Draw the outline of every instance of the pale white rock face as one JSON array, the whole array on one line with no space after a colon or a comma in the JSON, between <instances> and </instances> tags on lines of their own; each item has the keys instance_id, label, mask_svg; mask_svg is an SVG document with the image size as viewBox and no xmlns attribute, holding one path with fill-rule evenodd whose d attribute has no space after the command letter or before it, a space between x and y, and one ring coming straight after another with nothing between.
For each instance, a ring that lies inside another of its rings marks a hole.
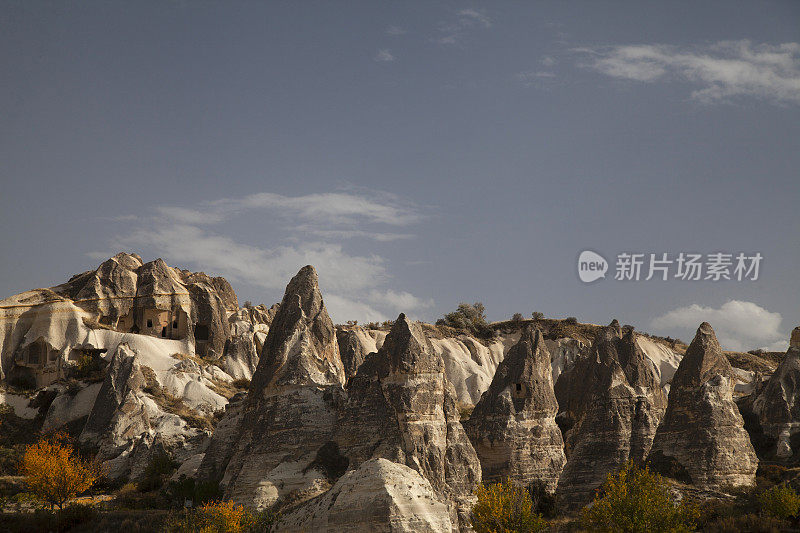
<instances>
[{"instance_id":1,"label":"pale white rock face","mask_svg":"<svg viewBox=\"0 0 800 533\"><path fill-rule=\"evenodd\" d=\"M482 393L487 390L497 367L504 355L503 345L497 342L488 347L467 335L454 338L438 339L430 339L436 353L443 358L446 377L454 385L459 403L472 405L478 402Z\"/></svg>"},{"instance_id":2,"label":"pale white rock face","mask_svg":"<svg viewBox=\"0 0 800 533\"><path fill-rule=\"evenodd\" d=\"M58 428L68 423L89 415L99 392L102 383L93 383L73 394L66 390L62 390L49 406L41 431L45 433Z\"/></svg>"},{"instance_id":3,"label":"pale white rock face","mask_svg":"<svg viewBox=\"0 0 800 533\"><path fill-rule=\"evenodd\" d=\"M190 478L194 478L199 467L203 460L205 453L200 453L191 456L186 461L182 462L176 471L171 477L170 479L174 481L180 480L183 477Z\"/></svg>"},{"instance_id":4,"label":"pale white rock face","mask_svg":"<svg viewBox=\"0 0 800 533\"><path fill-rule=\"evenodd\" d=\"M674 352L664 345L654 341L642 335L637 335L636 340L638 345L654 365L656 372L660 378L662 387L670 383L682 359L682 355Z\"/></svg>"},{"instance_id":5,"label":"pale white rock face","mask_svg":"<svg viewBox=\"0 0 800 533\"><path fill-rule=\"evenodd\" d=\"M552 382L555 383L562 372L572 366L586 349L586 346L581 342L572 338L560 338L556 340L544 340L545 344L551 356L552 376Z\"/></svg>"},{"instance_id":6,"label":"pale white rock face","mask_svg":"<svg viewBox=\"0 0 800 533\"><path fill-rule=\"evenodd\" d=\"M284 517L279 527L282 532L359 532L366 531L394 533L408 532L449 533L454 531L447 505L437 497L428 481L417 472L407 466L380 458L366 461L340 478L327 493Z\"/></svg>"},{"instance_id":7,"label":"pale white rock face","mask_svg":"<svg viewBox=\"0 0 800 533\"><path fill-rule=\"evenodd\" d=\"M39 414L39 410L29 406L32 399L26 396L9 393L0 390L0 404L5 404L12 408L16 416L29 420L34 418Z\"/></svg>"}]
</instances>

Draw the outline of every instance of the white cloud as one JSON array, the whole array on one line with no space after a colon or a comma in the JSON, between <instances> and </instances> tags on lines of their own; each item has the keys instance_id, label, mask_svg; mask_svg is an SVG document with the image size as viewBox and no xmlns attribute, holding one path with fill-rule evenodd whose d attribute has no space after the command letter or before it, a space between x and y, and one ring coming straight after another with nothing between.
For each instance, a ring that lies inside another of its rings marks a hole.
<instances>
[{"instance_id":1,"label":"white cloud","mask_svg":"<svg viewBox=\"0 0 800 533\"><path fill-rule=\"evenodd\" d=\"M516 78L526 87L536 87L544 85L547 82L551 82L557 77L554 73L546 71L524 71L516 74Z\"/></svg>"},{"instance_id":2,"label":"white cloud","mask_svg":"<svg viewBox=\"0 0 800 533\"><path fill-rule=\"evenodd\" d=\"M397 26L391 25L393 26L389 26L386 30L385 33L389 35L397 36L406 34L407 32L404 28Z\"/></svg>"},{"instance_id":3,"label":"white cloud","mask_svg":"<svg viewBox=\"0 0 800 533\"><path fill-rule=\"evenodd\" d=\"M379 242L393 242L393 241L410 239L414 237L412 234L404 233L396 233L374 232L359 230L329 230L306 226L300 226L296 229L305 233L314 235L321 238L330 239L343 240L356 238L369 239Z\"/></svg>"},{"instance_id":4,"label":"white cloud","mask_svg":"<svg viewBox=\"0 0 800 533\"><path fill-rule=\"evenodd\" d=\"M670 311L654 319L650 324L654 329L680 338L686 342L690 342L698 326L705 321L712 325L721 344L726 350L743 351L759 348L781 351L788 349L788 335L781 331L782 317L780 313L769 311L752 302L731 300L716 308L695 304Z\"/></svg>"},{"instance_id":5,"label":"white cloud","mask_svg":"<svg viewBox=\"0 0 800 533\"><path fill-rule=\"evenodd\" d=\"M732 98L746 96L784 103L800 103L800 43L786 43L778 45L755 44L747 40L723 41L704 47L684 48L660 44L626 45L573 49L586 59L579 66L591 68L608 76L648 83L671 80L680 80L698 87L690 93L692 98L705 103L726 101Z\"/></svg>"},{"instance_id":6,"label":"white cloud","mask_svg":"<svg viewBox=\"0 0 800 533\"><path fill-rule=\"evenodd\" d=\"M550 67L556 64L557 64L557 60L554 57L550 56L544 56L540 61L541 64L547 67Z\"/></svg>"},{"instance_id":7,"label":"white cloud","mask_svg":"<svg viewBox=\"0 0 800 533\"><path fill-rule=\"evenodd\" d=\"M406 291L398 292L390 289L385 291L372 290L370 294L370 301L378 304L382 304L398 312L412 313L416 311L432 307L434 306L434 300L430 298L428 299L422 299Z\"/></svg>"},{"instance_id":8,"label":"white cloud","mask_svg":"<svg viewBox=\"0 0 800 533\"><path fill-rule=\"evenodd\" d=\"M163 257L170 264L201 269L224 276L234 283L242 283L270 290L279 296L291 278L304 265L313 264L320 275L320 286L332 317L339 322L354 319L362 321L385 320L399 308L406 306L408 310L428 308L433 301L420 299L407 292L397 292L384 288L390 277L383 258L376 253L354 254L347 251L340 241L359 238L381 243L413 238L413 234L382 231L383 227L408 226L423 219L416 207L386 193L360 191L343 193L323 193L292 197L268 193L257 193L240 198L216 200L191 207L157 206L152 217L142 216L122 234L113 239L110 251L89 253L94 259L105 259L120 250L132 250ZM212 228L235 215L243 216L256 210L267 210L273 219L279 216L284 217L283 237L272 246L262 247L240 242Z\"/></svg>"},{"instance_id":9,"label":"white cloud","mask_svg":"<svg viewBox=\"0 0 800 533\"><path fill-rule=\"evenodd\" d=\"M159 215L184 224L216 224L235 214L240 214L249 210L269 210L293 219L297 217L323 225L340 224L377 223L395 226L403 226L417 222L423 218L414 206L404 204L397 198L391 195L374 193L363 194L335 192L333 193L318 193L292 197L271 193L255 193L241 198L223 199L203 203L196 208L189 208L173 206L159 206L155 208Z\"/></svg>"},{"instance_id":10,"label":"white cloud","mask_svg":"<svg viewBox=\"0 0 800 533\"><path fill-rule=\"evenodd\" d=\"M155 224L149 227L139 228L127 235L118 237L114 244L121 249L135 249L139 247L148 247L156 253L169 257L172 262L184 264L188 263L217 272L224 272L231 280L245 282L268 289L281 289L302 266L311 264L316 267L326 286L332 290L354 291L367 289L383 282L387 277L382 259L377 256L353 256L344 252L341 245L321 242L307 242L292 246L278 246L271 248L261 248L237 242L227 236L216 234L195 226L178 224L162 226Z\"/></svg>"},{"instance_id":11,"label":"white cloud","mask_svg":"<svg viewBox=\"0 0 800 533\"><path fill-rule=\"evenodd\" d=\"M440 36L437 40L440 44L451 45L455 44L464 38L467 32L474 29L489 29L493 24L492 20L481 10L471 9L462 9L456 13L454 20L449 21L441 24L439 28Z\"/></svg>"},{"instance_id":12,"label":"white cloud","mask_svg":"<svg viewBox=\"0 0 800 533\"><path fill-rule=\"evenodd\" d=\"M390 62L395 61L396 57L387 49L381 49L374 55L374 60L378 62Z\"/></svg>"}]
</instances>

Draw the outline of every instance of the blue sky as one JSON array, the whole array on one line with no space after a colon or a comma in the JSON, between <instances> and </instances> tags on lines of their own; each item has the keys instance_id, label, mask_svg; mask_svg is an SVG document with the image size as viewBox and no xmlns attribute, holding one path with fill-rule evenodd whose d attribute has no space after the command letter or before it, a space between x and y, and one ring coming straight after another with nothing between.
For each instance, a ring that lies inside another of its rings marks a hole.
<instances>
[{"instance_id":1,"label":"blue sky","mask_svg":"<svg viewBox=\"0 0 800 533\"><path fill-rule=\"evenodd\" d=\"M401 310L430 321L464 301L483 301L492 320L536 311L603 324L615 317L646 331L689 338L701 320L710 320L728 348L785 347L789 332L799 321L800 286L797 282L800 184L800 6L795 2L438 2L277 2L273 3L155 2L42 3L5 1L0 9L0 183L4 252L0 258L0 295L56 284L123 249L229 278L241 300L269 303L279 300L288 279L307 262L318 267L327 304L337 321L394 318ZM617 253L760 253L764 256L758 281L615 281L612 276L586 285L577 278L576 256L589 248L613 263Z\"/></svg>"}]
</instances>

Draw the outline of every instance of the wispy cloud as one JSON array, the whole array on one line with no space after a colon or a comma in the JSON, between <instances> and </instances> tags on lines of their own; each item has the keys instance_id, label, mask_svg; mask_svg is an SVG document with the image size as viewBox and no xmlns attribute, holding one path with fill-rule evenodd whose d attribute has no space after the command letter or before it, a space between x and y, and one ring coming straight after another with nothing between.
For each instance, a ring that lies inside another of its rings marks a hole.
<instances>
[{"instance_id":1,"label":"wispy cloud","mask_svg":"<svg viewBox=\"0 0 800 533\"><path fill-rule=\"evenodd\" d=\"M453 45L459 42L464 38L468 31L475 29L485 29L489 28L493 25L493 21L481 10L471 9L462 9L457 12L454 19L441 23L439 29L440 35L436 40L438 43L446 45Z\"/></svg>"},{"instance_id":2,"label":"wispy cloud","mask_svg":"<svg viewBox=\"0 0 800 533\"><path fill-rule=\"evenodd\" d=\"M552 56L544 56L540 61L541 64L546 67L551 67L557 64L558 61Z\"/></svg>"},{"instance_id":3,"label":"wispy cloud","mask_svg":"<svg viewBox=\"0 0 800 533\"><path fill-rule=\"evenodd\" d=\"M752 302L731 300L716 308L694 304L672 310L654 319L650 324L656 330L676 336L687 342L691 340L697 327L704 321L709 322L714 328L721 345L726 349L739 351L760 348L781 351L788 349L788 337L781 329L782 317L780 313L769 311Z\"/></svg>"},{"instance_id":4,"label":"wispy cloud","mask_svg":"<svg viewBox=\"0 0 800 533\"><path fill-rule=\"evenodd\" d=\"M317 193L293 197L270 193L256 193L238 198L221 199L202 203L197 208L190 208L178 206L159 206L155 208L160 216L179 222L198 225L218 223L232 216L251 210L270 210L275 214L290 218L299 217L309 222L328 226L334 224L378 223L393 226L403 226L420 221L421 215L413 205L405 205L397 198L384 193L358 194L343 192Z\"/></svg>"},{"instance_id":5,"label":"wispy cloud","mask_svg":"<svg viewBox=\"0 0 800 533\"><path fill-rule=\"evenodd\" d=\"M378 62L391 62L396 60L396 57L387 49L379 49L374 56L374 60Z\"/></svg>"},{"instance_id":6,"label":"wispy cloud","mask_svg":"<svg viewBox=\"0 0 800 533\"><path fill-rule=\"evenodd\" d=\"M556 78L556 74L548 71L524 71L516 74L516 78L526 87L540 87L547 82L550 82Z\"/></svg>"},{"instance_id":7,"label":"wispy cloud","mask_svg":"<svg viewBox=\"0 0 800 533\"><path fill-rule=\"evenodd\" d=\"M691 93L692 98L705 103L728 101L736 97L752 97L782 103L800 103L800 43L786 43L777 45L755 44L748 40L723 41L702 47L685 48L661 44L620 45L600 47L587 47L572 49L583 58L578 66L589 68L611 77L647 83L674 80L686 82L696 87Z\"/></svg>"},{"instance_id":8,"label":"wispy cloud","mask_svg":"<svg viewBox=\"0 0 800 533\"><path fill-rule=\"evenodd\" d=\"M243 283L280 293L288 281L303 265L312 264L317 268L330 311L336 320L384 320L399 311L412 312L430 307L432 301L386 287L391 279L386 262L378 253L354 254L345 249L344 242L355 239L369 239L377 244L413 238L412 233L389 231L385 228L408 227L424 219L417 207L391 194L359 190L355 192L319 193L293 197L269 193L256 193L244 197L214 200L193 206L156 206L152 216L143 215L123 233L113 238L108 251L89 253L94 258L106 257L120 250L142 251L162 256L172 264L206 269L224 276L234 283ZM245 216L255 211L267 211L273 220L284 219L283 238L272 245L264 246L241 242L216 226L236 216Z\"/></svg>"},{"instance_id":9,"label":"wispy cloud","mask_svg":"<svg viewBox=\"0 0 800 533\"><path fill-rule=\"evenodd\" d=\"M386 28L385 32L386 34L394 36L405 35L408 31L403 28L398 26L393 25Z\"/></svg>"}]
</instances>

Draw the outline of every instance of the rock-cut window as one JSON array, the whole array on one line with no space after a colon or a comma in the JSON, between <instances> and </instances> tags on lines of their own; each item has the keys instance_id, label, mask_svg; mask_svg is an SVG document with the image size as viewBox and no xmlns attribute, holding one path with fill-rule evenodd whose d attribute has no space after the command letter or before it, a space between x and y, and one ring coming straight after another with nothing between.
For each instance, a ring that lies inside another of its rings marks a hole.
<instances>
[{"instance_id":1,"label":"rock-cut window","mask_svg":"<svg viewBox=\"0 0 800 533\"><path fill-rule=\"evenodd\" d=\"M147 321L146 323L148 328L152 327L153 324L152 319L147 319Z\"/></svg>"}]
</instances>

